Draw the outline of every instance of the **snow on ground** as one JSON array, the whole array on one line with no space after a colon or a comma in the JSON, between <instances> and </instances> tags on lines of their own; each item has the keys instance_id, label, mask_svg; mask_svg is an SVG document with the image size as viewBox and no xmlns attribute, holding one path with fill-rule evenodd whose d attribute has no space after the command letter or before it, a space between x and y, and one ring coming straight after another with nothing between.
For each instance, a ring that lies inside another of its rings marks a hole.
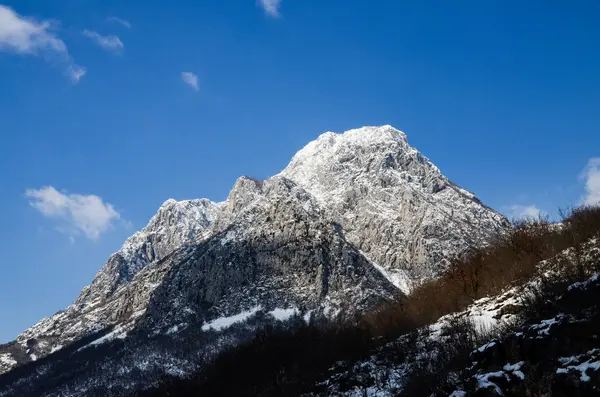
<instances>
[{"instance_id":1,"label":"snow on ground","mask_svg":"<svg viewBox=\"0 0 600 397\"><path fill-rule=\"evenodd\" d=\"M409 278L405 275L403 271L399 269L396 269L389 271L369 258L368 254L362 251L358 251L373 265L373 267L377 270L391 283L405 294L408 295L411 291Z\"/></svg>"},{"instance_id":2,"label":"snow on ground","mask_svg":"<svg viewBox=\"0 0 600 397\"><path fill-rule=\"evenodd\" d=\"M251 317L263 308L261 306L257 306L251 309L232 316L218 318L210 322L203 325L202 328L203 331L213 330L218 331L229 327L237 323L243 322Z\"/></svg>"},{"instance_id":3,"label":"snow on ground","mask_svg":"<svg viewBox=\"0 0 600 397\"><path fill-rule=\"evenodd\" d=\"M521 368L524 364L524 362L522 361L515 364L507 364L503 367L504 371L511 372L516 376L522 380L526 379L524 374L521 370Z\"/></svg>"},{"instance_id":4,"label":"snow on ground","mask_svg":"<svg viewBox=\"0 0 600 397\"><path fill-rule=\"evenodd\" d=\"M98 345L109 342L116 339L125 339L127 335L127 331L120 327L116 327L114 330L99 338L78 349L80 351L89 347Z\"/></svg>"},{"instance_id":5,"label":"snow on ground","mask_svg":"<svg viewBox=\"0 0 600 397\"><path fill-rule=\"evenodd\" d=\"M516 315L505 312L508 307L513 306L518 306L522 304L523 287L514 287L497 296L482 298L472 303L467 309L462 312L450 314L442 317L435 323L429 327L434 337L438 337L444 327L450 323L450 321L456 318L465 317L473 323L479 333L484 334L492 330L502 324L510 324L516 320Z\"/></svg>"},{"instance_id":6,"label":"snow on ground","mask_svg":"<svg viewBox=\"0 0 600 397\"><path fill-rule=\"evenodd\" d=\"M303 317L304 320L307 324L311 322L310 321L312 316L313 311L311 310L310 310L306 312Z\"/></svg>"},{"instance_id":7,"label":"snow on ground","mask_svg":"<svg viewBox=\"0 0 600 397\"><path fill-rule=\"evenodd\" d=\"M487 343L486 344L482 346L477 349L475 349L479 352L483 352L489 348L495 346L496 344L496 342L494 341Z\"/></svg>"},{"instance_id":8,"label":"snow on ground","mask_svg":"<svg viewBox=\"0 0 600 397\"><path fill-rule=\"evenodd\" d=\"M289 319L295 315L299 314L299 310L296 308L292 308L284 309L276 308L268 313L268 314L276 319L276 320L281 321L285 321Z\"/></svg>"},{"instance_id":9,"label":"snow on ground","mask_svg":"<svg viewBox=\"0 0 600 397\"><path fill-rule=\"evenodd\" d=\"M587 280L582 282L578 282L574 283L567 288L569 291L575 288L577 288L581 289L586 287L590 284L599 280L600 277L600 273L595 273L594 275Z\"/></svg>"},{"instance_id":10,"label":"snow on ground","mask_svg":"<svg viewBox=\"0 0 600 397\"><path fill-rule=\"evenodd\" d=\"M585 353L575 356L559 358L559 362L563 365L567 365L566 367L557 368L556 374L566 374L573 371L579 372L580 380L583 382L590 382L590 372L596 372L600 370L600 349L593 349ZM569 365L570 364L576 364L574 365Z\"/></svg>"},{"instance_id":11,"label":"snow on ground","mask_svg":"<svg viewBox=\"0 0 600 397\"><path fill-rule=\"evenodd\" d=\"M593 349L584 354L573 356L567 357L563 357L559 358L559 362L564 365L567 365L581 361L585 356L600 354L600 349Z\"/></svg>"},{"instance_id":12,"label":"snow on ground","mask_svg":"<svg viewBox=\"0 0 600 397\"><path fill-rule=\"evenodd\" d=\"M354 381L359 380L364 381L363 377L368 373L367 377L371 380L375 380L375 383L369 386L354 386L349 390L342 392L338 392L334 389L337 383L335 377L330 380L321 383L321 386L335 386L329 391L330 396L359 397L367 396L374 397L393 397L402 389L403 381L410 366L407 364L403 364L396 367L392 368L379 362L377 356L373 356L364 361L356 363L353 367L350 372ZM335 366L330 369L335 369Z\"/></svg>"},{"instance_id":13,"label":"snow on ground","mask_svg":"<svg viewBox=\"0 0 600 397\"><path fill-rule=\"evenodd\" d=\"M496 371L478 375L476 375L476 379L478 384L478 389L486 389L493 388L499 395L503 395L502 391L498 385L489 379L500 378L504 378L509 380L505 372L501 371Z\"/></svg>"},{"instance_id":14,"label":"snow on ground","mask_svg":"<svg viewBox=\"0 0 600 397\"><path fill-rule=\"evenodd\" d=\"M181 323L170 327L166 332L165 330L165 334L169 335L174 334L187 327L187 323Z\"/></svg>"},{"instance_id":15,"label":"snow on ground","mask_svg":"<svg viewBox=\"0 0 600 397\"><path fill-rule=\"evenodd\" d=\"M591 362L589 361L583 363L576 366L569 366L566 368L559 368L556 373L567 373L571 370L576 370L581 373L580 380L586 382L590 380L590 376L585 372L589 369L592 369L594 371L598 371L600 368L600 360Z\"/></svg>"},{"instance_id":16,"label":"snow on ground","mask_svg":"<svg viewBox=\"0 0 600 397\"><path fill-rule=\"evenodd\" d=\"M551 328L554 324L558 324L563 320L565 316L562 314L560 314L555 317L551 318L552 319L543 320L539 323L531 326L530 329L535 330L537 330L538 335L542 336L540 335L548 336Z\"/></svg>"}]
</instances>

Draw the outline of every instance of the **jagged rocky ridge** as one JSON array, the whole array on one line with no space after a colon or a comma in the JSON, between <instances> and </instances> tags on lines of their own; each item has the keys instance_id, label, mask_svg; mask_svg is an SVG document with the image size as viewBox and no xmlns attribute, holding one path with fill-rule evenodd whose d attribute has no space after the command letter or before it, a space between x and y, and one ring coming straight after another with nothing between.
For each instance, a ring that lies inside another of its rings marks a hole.
<instances>
[{"instance_id":1,"label":"jagged rocky ridge","mask_svg":"<svg viewBox=\"0 0 600 397\"><path fill-rule=\"evenodd\" d=\"M43 383L65 365L64 357L82 357L91 347L101 358L102 380L92 380L86 365L76 370L60 371L65 380L44 391L45 395L90 393L93 387L119 384L118 368L134 368L139 374L138 382L129 382L130 387L142 387L164 372L182 375L193 370L220 350L252 334L261 324L295 317L314 318L350 317L410 291L411 285L441 273L448 258L508 227L506 219L484 205L472 194L450 182L427 158L408 145L405 134L389 126L354 129L341 134L326 133L297 153L283 172L262 182L245 177L237 180L226 202L214 203L205 199L176 202L168 199L143 230L130 237L119 251L112 255L90 285L84 289L73 305L25 331L13 342L0 347L0 372L29 363L9 374L6 395L43 395L34 385ZM192 355L187 347L193 338L198 347L211 345ZM167 353L161 349L166 337L173 346Z\"/></svg>"}]
</instances>

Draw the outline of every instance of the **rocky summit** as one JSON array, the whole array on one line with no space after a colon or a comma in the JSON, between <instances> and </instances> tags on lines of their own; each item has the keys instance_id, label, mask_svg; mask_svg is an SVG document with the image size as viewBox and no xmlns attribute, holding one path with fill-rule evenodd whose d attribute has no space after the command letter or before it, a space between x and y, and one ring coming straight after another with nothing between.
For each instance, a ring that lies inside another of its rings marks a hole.
<instances>
[{"instance_id":1,"label":"rocky summit","mask_svg":"<svg viewBox=\"0 0 600 397\"><path fill-rule=\"evenodd\" d=\"M475 195L448 180L432 162L408 144L406 135L390 126L360 128L340 133L327 132L299 151L281 173L263 181L239 177L225 202L216 203L206 199L179 201L167 200L144 228L132 236L114 253L72 305L24 331L16 340L0 348L0 396L70 396L123 395L146 387L165 375L182 376L192 373L227 348L250 338L262 327L275 323L313 322L349 319L408 293L415 285L439 275L448 265L449 259L509 228L506 218L481 203Z\"/></svg>"}]
</instances>

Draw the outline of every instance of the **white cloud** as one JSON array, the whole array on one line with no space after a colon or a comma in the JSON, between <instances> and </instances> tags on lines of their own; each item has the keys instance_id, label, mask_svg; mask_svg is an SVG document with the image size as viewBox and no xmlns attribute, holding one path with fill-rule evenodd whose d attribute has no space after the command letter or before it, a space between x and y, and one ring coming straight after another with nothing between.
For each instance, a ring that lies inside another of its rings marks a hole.
<instances>
[{"instance_id":1,"label":"white cloud","mask_svg":"<svg viewBox=\"0 0 600 397\"><path fill-rule=\"evenodd\" d=\"M582 200L584 204L593 205L600 204L600 158L591 158L588 162L587 166L583 171L580 176L581 179L585 180L585 189L586 193Z\"/></svg>"},{"instance_id":2,"label":"white cloud","mask_svg":"<svg viewBox=\"0 0 600 397\"><path fill-rule=\"evenodd\" d=\"M75 65L65 43L55 35L52 31L56 24L49 21L38 21L32 18L26 18L19 15L12 9L8 7L0 5L0 51L10 52L22 55L39 56L43 58L50 63L56 63L64 65L66 73L75 83L85 74L85 70L82 66Z\"/></svg>"},{"instance_id":3,"label":"white cloud","mask_svg":"<svg viewBox=\"0 0 600 397\"><path fill-rule=\"evenodd\" d=\"M107 231L111 226L114 221L120 219L120 214L115 210L111 204L105 203L101 197L94 195L66 194L58 191L53 186L45 186L40 189L30 189L25 192L25 196L30 199L30 204L45 216L60 221L59 229L70 235L71 240L76 235L82 233L87 237L94 240L99 238L101 234Z\"/></svg>"},{"instance_id":4,"label":"white cloud","mask_svg":"<svg viewBox=\"0 0 600 397\"><path fill-rule=\"evenodd\" d=\"M182 80L189 86L196 91L200 91L199 90L198 76L195 74L191 72L182 72L181 75Z\"/></svg>"},{"instance_id":5,"label":"white cloud","mask_svg":"<svg viewBox=\"0 0 600 397\"><path fill-rule=\"evenodd\" d=\"M513 205L508 208L508 215L512 218L520 219L527 218L536 218L544 214L539 208L534 205Z\"/></svg>"},{"instance_id":6,"label":"white cloud","mask_svg":"<svg viewBox=\"0 0 600 397\"><path fill-rule=\"evenodd\" d=\"M280 14L279 9L281 5L281 0L257 0L257 4L264 10L266 14L272 17L276 18L280 17Z\"/></svg>"},{"instance_id":7,"label":"white cloud","mask_svg":"<svg viewBox=\"0 0 600 397\"><path fill-rule=\"evenodd\" d=\"M121 53L124 49L124 45L118 36L112 35L104 36L94 31L84 30L83 35L89 38L105 50L116 53Z\"/></svg>"},{"instance_id":8,"label":"white cloud","mask_svg":"<svg viewBox=\"0 0 600 397\"><path fill-rule=\"evenodd\" d=\"M116 23L121 25L129 29L131 29L131 23L123 19L113 16L112 17L108 17L106 20L107 22Z\"/></svg>"},{"instance_id":9,"label":"white cloud","mask_svg":"<svg viewBox=\"0 0 600 397\"><path fill-rule=\"evenodd\" d=\"M69 77L70 77L72 81L77 82L86 74L86 70L85 69L81 67L76 65L73 65L68 68L67 73Z\"/></svg>"}]
</instances>

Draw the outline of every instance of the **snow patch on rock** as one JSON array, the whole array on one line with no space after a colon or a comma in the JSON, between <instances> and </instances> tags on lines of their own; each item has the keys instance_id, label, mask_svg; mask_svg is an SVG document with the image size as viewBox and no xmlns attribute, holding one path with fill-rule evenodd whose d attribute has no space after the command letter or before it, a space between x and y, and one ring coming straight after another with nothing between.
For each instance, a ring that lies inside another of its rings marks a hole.
<instances>
[{"instance_id":1,"label":"snow patch on rock","mask_svg":"<svg viewBox=\"0 0 600 397\"><path fill-rule=\"evenodd\" d=\"M221 317L204 324L201 328L204 331L212 330L219 331L230 327L235 324L243 322L247 320L253 316L263 308L260 306L256 306L256 307L232 316L225 317Z\"/></svg>"},{"instance_id":2,"label":"snow patch on rock","mask_svg":"<svg viewBox=\"0 0 600 397\"><path fill-rule=\"evenodd\" d=\"M285 321L300 313L298 309L297 308L293 308L283 309L277 308L267 313L274 318L279 321Z\"/></svg>"}]
</instances>

